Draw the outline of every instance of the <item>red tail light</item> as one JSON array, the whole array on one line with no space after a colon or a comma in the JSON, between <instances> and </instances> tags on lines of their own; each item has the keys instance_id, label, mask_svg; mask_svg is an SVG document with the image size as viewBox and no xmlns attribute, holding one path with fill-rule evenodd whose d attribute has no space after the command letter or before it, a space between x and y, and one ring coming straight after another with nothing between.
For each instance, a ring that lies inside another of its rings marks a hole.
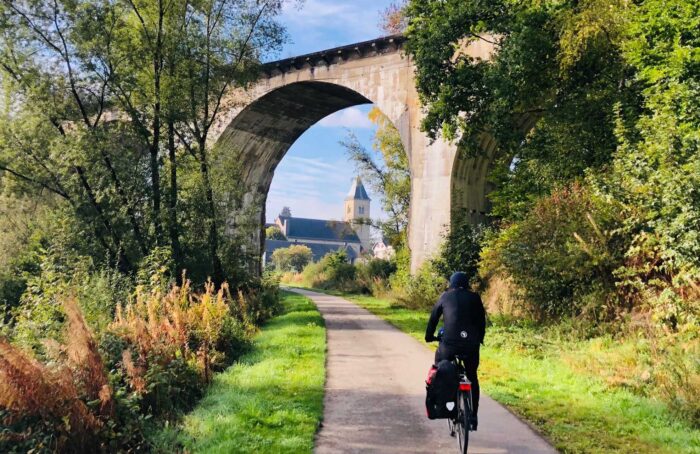
<instances>
[{"instance_id":1,"label":"red tail light","mask_svg":"<svg viewBox=\"0 0 700 454\"><path fill-rule=\"evenodd\" d=\"M429 371L428 375L426 379L426 384L430 385L432 382L437 372L437 369L434 365Z\"/></svg>"},{"instance_id":2,"label":"red tail light","mask_svg":"<svg viewBox=\"0 0 700 454\"><path fill-rule=\"evenodd\" d=\"M459 388L462 391L470 391L471 389L471 383L460 383Z\"/></svg>"}]
</instances>

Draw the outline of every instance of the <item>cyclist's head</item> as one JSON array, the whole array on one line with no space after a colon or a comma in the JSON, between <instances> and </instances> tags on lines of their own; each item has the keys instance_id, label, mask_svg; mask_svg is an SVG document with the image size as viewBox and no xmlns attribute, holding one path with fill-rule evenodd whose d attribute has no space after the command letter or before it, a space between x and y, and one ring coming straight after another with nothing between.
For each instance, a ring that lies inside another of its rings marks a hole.
<instances>
[{"instance_id":1,"label":"cyclist's head","mask_svg":"<svg viewBox=\"0 0 700 454\"><path fill-rule=\"evenodd\" d=\"M454 289L458 288L462 288L467 289L469 286L469 279L465 272L456 272L450 277L449 284L449 288Z\"/></svg>"}]
</instances>

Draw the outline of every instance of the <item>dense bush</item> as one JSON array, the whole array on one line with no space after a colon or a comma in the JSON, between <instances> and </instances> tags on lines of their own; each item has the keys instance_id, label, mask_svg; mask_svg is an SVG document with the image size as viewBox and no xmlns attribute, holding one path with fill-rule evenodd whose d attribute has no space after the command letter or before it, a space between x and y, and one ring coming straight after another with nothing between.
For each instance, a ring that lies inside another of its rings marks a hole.
<instances>
[{"instance_id":1,"label":"dense bush","mask_svg":"<svg viewBox=\"0 0 700 454\"><path fill-rule=\"evenodd\" d=\"M284 248L276 249L272 255L272 261L276 269L280 271L293 271L300 272L312 261L313 257L311 249L305 245L294 245Z\"/></svg>"},{"instance_id":2,"label":"dense bush","mask_svg":"<svg viewBox=\"0 0 700 454\"><path fill-rule=\"evenodd\" d=\"M287 240L286 236L284 234L280 229L280 228L275 225L275 226L266 227L265 234L266 239L279 240L283 240L283 241Z\"/></svg>"},{"instance_id":3,"label":"dense bush","mask_svg":"<svg viewBox=\"0 0 700 454\"><path fill-rule=\"evenodd\" d=\"M532 314L537 318L557 319L562 316L575 316L584 315L593 320L608 320L619 314L613 272L622 264L624 247L619 247L625 240L618 230L620 223L618 207L578 184L574 184L556 191L550 196L541 200L522 221L512 223L489 237L482 255L481 272L484 278L497 275L510 277L515 285L522 291L522 297L532 309Z\"/></svg>"},{"instance_id":4,"label":"dense bush","mask_svg":"<svg viewBox=\"0 0 700 454\"><path fill-rule=\"evenodd\" d=\"M424 264L419 270L404 286L392 288L392 295L397 304L413 309L430 309L437 301L442 292L446 290L448 281L437 269L434 262L430 261Z\"/></svg>"},{"instance_id":5,"label":"dense bush","mask_svg":"<svg viewBox=\"0 0 700 454\"><path fill-rule=\"evenodd\" d=\"M34 451L39 452L103 452L111 440L119 440L119 446L129 447L132 441L139 438L139 432L131 432L128 424L117 426L108 423L109 419L115 417L115 396L95 340L87 326L75 302L66 298L64 306L67 317L66 330L66 342L49 344L53 361L43 364L24 351L4 340L0 340L0 410L2 414L0 438L0 449L4 452Z\"/></svg>"},{"instance_id":6,"label":"dense bush","mask_svg":"<svg viewBox=\"0 0 700 454\"><path fill-rule=\"evenodd\" d=\"M445 237L440 251L433 261L435 270L447 279L456 271L465 272L473 283L478 275L478 266L483 238L487 228L483 225L473 225L466 216L466 211L453 211L451 228Z\"/></svg>"},{"instance_id":7,"label":"dense bush","mask_svg":"<svg viewBox=\"0 0 700 454\"><path fill-rule=\"evenodd\" d=\"M381 259L372 259L359 263L356 267L356 276L355 280L360 291L371 294L375 296L383 296L389 293L390 289L389 280L390 276L396 272L397 268L395 262Z\"/></svg>"},{"instance_id":8,"label":"dense bush","mask_svg":"<svg viewBox=\"0 0 700 454\"><path fill-rule=\"evenodd\" d=\"M355 282L356 268L349 262L347 252L343 250L330 253L323 257L320 261L307 265L302 272L300 277L303 282L312 287L327 289L335 289L347 291L357 291L357 283Z\"/></svg>"}]
</instances>

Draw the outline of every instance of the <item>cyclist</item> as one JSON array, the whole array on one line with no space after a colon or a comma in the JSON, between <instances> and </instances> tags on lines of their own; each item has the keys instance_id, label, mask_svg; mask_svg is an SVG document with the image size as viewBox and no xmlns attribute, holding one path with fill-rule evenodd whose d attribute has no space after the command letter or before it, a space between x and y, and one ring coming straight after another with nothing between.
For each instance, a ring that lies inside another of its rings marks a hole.
<instances>
[{"instance_id":1,"label":"cyclist","mask_svg":"<svg viewBox=\"0 0 700 454\"><path fill-rule=\"evenodd\" d=\"M484 342L486 320L484 307L479 295L469 290L469 278L464 272L456 272L450 278L448 290L442 294L432 310L425 336L426 343L436 340L434 333L441 315L444 322L444 333L435 355L435 362L436 366L441 360L453 360L456 354L464 360L467 377L472 384L473 413L472 418L472 430L477 430L477 414L479 403L479 386L477 372L479 364L479 355L480 345Z\"/></svg>"}]
</instances>

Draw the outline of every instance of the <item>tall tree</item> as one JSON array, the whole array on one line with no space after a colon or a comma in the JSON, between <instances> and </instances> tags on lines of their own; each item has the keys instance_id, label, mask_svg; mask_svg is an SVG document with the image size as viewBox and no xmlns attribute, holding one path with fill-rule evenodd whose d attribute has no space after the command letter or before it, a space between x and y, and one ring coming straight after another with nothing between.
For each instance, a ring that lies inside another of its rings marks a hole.
<instances>
[{"instance_id":1,"label":"tall tree","mask_svg":"<svg viewBox=\"0 0 700 454\"><path fill-rule=\"evenodd\" d=\"M382 208L388 215L387 221L374 221L375 226L381 229L384 236L396 247L401 246L408 223L408 217L410 201L410 172L408 158L405 151L398 131L388 118L376 107L369 112L369 118L377 127L373 140L373 150L368 150L362 145L354 134L350 134L346 139L341 142L350 158L355 164L358 170L375 192L381 194Z\"/></svg>"},{"instance_id":2,"label":"tall tree","mask_svg":"<svg viewBox=\"0 0 700 454\"><path fill-rule=\"evenodd\" d=\"M3 171L26 183L52 191L74 206L76 213L94 226L95 238L126 271L158 245L165 245L164 222L168 223L168 238L178 273L184 262L178 211L178 173L188 155L197 162L205 198L208 239L209 274L219 283L225 278L220 256L221 223L210 169L212 157L211 130L233 90L244 87L256 78L260 59L279 48L285 37L283 28L274 21L283 1L213 0L192 3L185 0L127 0L104 2L55 0L51 2L19 2L4 0L0 7L0 62L3 76L12 81L14 92L12 122L4 131L7 142L0 159ZM162 176L166 156L169 176ZM167 217L163 212L163 200L167 200Z\"/></svg>"}]
</instances>

